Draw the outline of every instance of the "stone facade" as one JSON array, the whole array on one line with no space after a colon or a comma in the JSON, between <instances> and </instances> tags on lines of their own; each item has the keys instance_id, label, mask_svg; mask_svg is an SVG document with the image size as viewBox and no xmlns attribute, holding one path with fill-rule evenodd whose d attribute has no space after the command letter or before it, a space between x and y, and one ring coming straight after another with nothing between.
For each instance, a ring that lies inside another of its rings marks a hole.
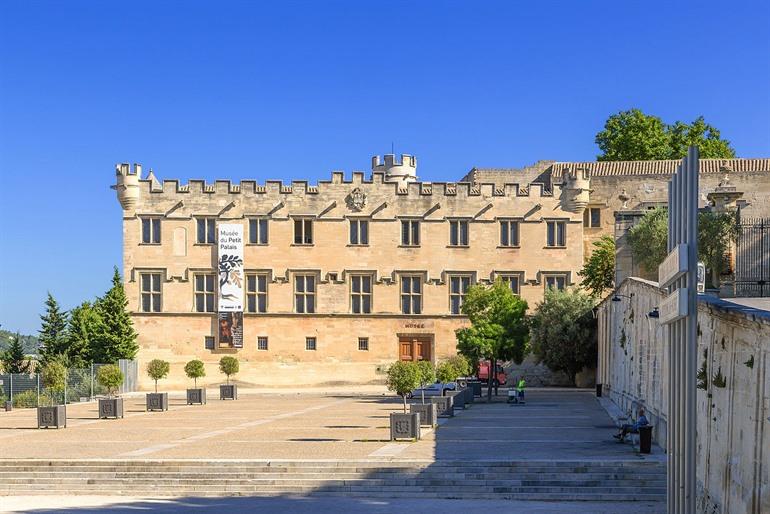
<instances>
[{"instance_id":1,"label":"stone facade","mask_svg":"<svg viewBox=\"0 0 770 514\"><path fill-rule=\"evenodd\" d=\"M697 424L696 428L698 513L758 514L770 510L770 352L770 312L750 308L701 294L698 301L698 352L699 386L697 390ZM656 319L646 316L663 298L657 283L630 277L618 289L620 301L605 300L599 307L599 367L596 380L603 385L604 393L624 411L634 415L639 407L644 407L654 428L653 437L664 448L667 440L668 360L666 329Z\"/></svg>"},{"instance_id":2,"label":"stone facade","mask_svg":"<svg viewBox=\"0 0 770 514\"><path fill-rule=\"evenodd\" d=\"M209 184L195 179L184 185L175 180L159 181L152 171L144 178L139 165L118 164L116 189L123 211L123 249L125 285L141 348L138 358L141 370L149 359L160 358L172 362L167 387L181 387L188 383L183 373L184 363L195 357L205 361L209 382L218 380L217 362L223 353L236 353L242 365L238 380L260 386L382 382L384 367L400 358L427 358L435 362L456 353L454 331L468 323L464 316L451 312L454 287L512 277L516 291L532 305L541 300L547 283L568 286L576 285L583 260L582 206L588 198L584 174L565 175L563 184L520 184L422 183L416 181L416 159L411 156L375 158L370 178L357 171L347 180L340 171L315 186L299 180L286 185L278 181L233 183L222 179ZM216 316L208 307L197 276L216 277L217 248L206 235L207 221L243 224L248 244L251 228L267 227L267 240L244 245L245 274L265 277L266 313L245 312L243 349L220 348L209 339L217 333ZM312 313L298 313L295 301L298 277L313 276L316 311ZM354 313L352 281L359 276L370 277L371 312ZM401 306L405 277L416 277L422 304L419 314L405 314ZM354 244L350 236L352 223L367 222L367 244ZM404 222L413 222L419 232L418 244L404 244ZM511 223L518 227L518 241L501 241L501 228L510 233ZM298 222L312 232L312 241L296 241ZM151 381L140 372L140 386L149 387ZM309 336L315 338L315 350L306 350Z\"/></svg>"}]
</instances>

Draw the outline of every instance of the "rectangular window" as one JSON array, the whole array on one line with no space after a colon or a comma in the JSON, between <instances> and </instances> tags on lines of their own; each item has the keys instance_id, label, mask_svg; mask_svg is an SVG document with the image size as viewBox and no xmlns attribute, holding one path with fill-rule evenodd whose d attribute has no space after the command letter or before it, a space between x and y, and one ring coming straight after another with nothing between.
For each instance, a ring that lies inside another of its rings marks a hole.
<instances>
[{"instance_id":1,"label":"rectangular window","mask_svg":"<svg viewBox=\"0 0 770 514\"><path fill-rule=\"evenodd\" d=\"M160 218L141 218L142 234L142 244L160 244L161 240Z\"/></svg>"},{"instance_id":2,"label":"rectangular window","mask_svg":"<svg viewBox=\"0 0 770 514\"><path fill-rule=\"evenodd\" d=\"M401 276L401 296L402 314L421 314L422 306L422 276Z\"/></svg>"},{"instance_id":3,"label":"rectangular window","mask_svg":"<svg viewBox=\"0 0 770 514\"><path fill-rule=\"evenodd\" d=\"M249 219L249 243L251 244L268 245L268 218Z\"/></svg>"},{"instance_id":4,"label":"rectangular window","mask_svg":"<svg viewBox=\"0 0 770 514\"><path fill-rule=\"evenodd\" d=\"M450 246L468 246L469 242L469 224L468 220L450 220Z\"/></svg>"},{"instance_id":5,"label":"rectangular window","mask_svg":"<svg viewBox=\"0 0 770 514\"><path fill-rule=\"evenodd\" d=\"M547 221L547 247L562 247L566 246L566 222L562 221Z\"/></svg>"},{"instance_id":6,"label":"rectangular window","mask_svg":"<svg viewBox=\"0 0 770 514\"><path fill-rule=\"evenodd\" d=\"M359 337L358 340L358 350L361 351L368 351L369 349L369 339L365 337Z\"/></svg>"},{"instance_id":7,"label":"rectangular window","mask_svg":"<svg viewBox=\"0 0 770 514\"><path fill-rule=\"evenodd\" d=\"M401 238L401 242L402 246L420 246L420 222L417 220L401 220L401 227L402 231Z\"/></svg>"},{"instance_id":8,"label":"rectangular window","mask_svg":"<svg viewBox=\"0 0 770 514\"><path fill-rule=\"evenodd\" d=\"M215 337L213 336L205 336L204 339L204 348L208 350L212 350L215 349Z\"/></svg>"},{"instance_id":9,"label":"rectangular window","mask_svg":"<svg viewBox=\"0 0 770 514\"><path fill-rule=\"evenodd\" d=\"M294 219L294 245L313 245L313 219Z\"/></svg>"},{"instance_id":10,"label":"rectangular window","mask_svg":"<svg viewBox=\"0 0 770 514\"><path fill-rule=\"evenodd\" d=\"M295 312L300 313L315 313L316 285L316 279L315 275L295 275Z\"/></svg>"},{"instance_id":11,"label":"rectangular window","mask_svg":"<svg viewBox=\"0 0 770 514\"><path fill-rule=\"evenodd\" d=\"M596 207L589 207L584 210L584 216L583 223L584 227L597 228L601 226L601 212L600 208Z\"/></svg>"},{"instance_id":12,"label":"rectangular window","mask_svg":"<svg viewBox=\"0 0 770 514\"><path fill-rule=\"evenodd\" d=\"M451 314L461 314L461 306L471 282L471 276L450 276L450 310Z\"/></svg>"},{"instance_id":13,"label":"rectangular window","mask_svg":"<svg viewBox=\"0 0 770 514\"><path fill-rule=\"evenodd\" d=\"M161 273L140 273L141 299L141 312L161 312Z\"/></svg>"},{"instance_id":14,"label":"rectangular window","mask_svg":"<svg viewBox=\"0 0 770 514\"><path fill-rule=\"evenodd\" d=\"M358 314L367 314L371 313L372 305L372 275L351 275L351 304L352 312Z\"/></svg>"},{"instance_id":15,"label":"rectangular window","mask_svg":"<svg viewBox=\"0 0 770 514\"><path fill-rule=\"evenodd\" d=\"M519 295L520 293L520 275L503 275L501 278L504 283L509 286L509 287L514 294Z\"/></svg>"},{"instance_id":16,"label":"rectangular window","mask_svg":"<svg viewBox=\"0 0 770 514\"><path fill-rule=\"evenodd\" d=\"M261 337L257 337L257 350L260 351L267 351L268 349L268 337L260 336Z\"/></svg>"},{"instance_id":17,"label":"rectangular window","mask_svg":"<svg viewBox=\"0 0 770 514\"><path fill-rule=\"evenodd\" d=\"M216 240L216 218L197 218L197 237L196 242L199 244L214 244Z\"/></svg>"},{"instance_id":18,"label":"rectangular window","mask_svg":"<svg viewBox=\"0 0 770 514\"><path fill-rule=\"evenodd\" d=\"M520 244L520 222L513 220L502 220L500 223L500 246L507 247L518 247Z\"/></svg>"},{"instance_id":19,"label":"rectangular window","mask_svg":"<svg viewBox=\"0 0 770 514\"><path fill-rule=\"evenodd\" d=\"M566 285L566 275L549 275L545 277L545 285L546 289L551 289L564 290Z\"/></svg>"},{"instance_id":20,"label":"rectangular window","mask_svg":"<svg viewBox=\"0 0 770 514\"><path fill-rule=\"evenodd\" d=\"M194 275L194 290L195 308L196 312L215 312L215 296L214 292L215 288L215 275L212 273L202 273Z\"/></svg>"},{"instance_id":21,"label":"rectangular window","mask_svg":"<svg viewBox=\"0 0 770 514\"><path fill-rule=\"evenodd\" d=\"M267 312L267 274L246 274L246 311L253 313L263 313Z\"/></svg>"},{"instance_id":22,"label":"rectangular window","mask_svg":"<svg viewBox=\"0 0 770 514\"><path fill-rule=\"evenodd\" d=\"M368 233L369 224L368 220L350 220L350 245L369 245Z\"/></svg>"},{"instance_id":23,"label":"rectangular window","mask_svg":"<svg viewBox=\"0 0 770 514\"><path fill-rule=\"evenodd\" d=\"M314 337L306 337L306 350L309 351L314 351L317 349L316 338Z\"/></svg>"}]
</instances>

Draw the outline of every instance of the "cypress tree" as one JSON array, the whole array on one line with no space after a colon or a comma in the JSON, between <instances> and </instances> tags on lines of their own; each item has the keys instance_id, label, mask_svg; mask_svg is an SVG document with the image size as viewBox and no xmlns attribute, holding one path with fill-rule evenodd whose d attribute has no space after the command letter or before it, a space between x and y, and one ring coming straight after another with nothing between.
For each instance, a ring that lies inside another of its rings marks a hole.
<instances>
[{"instance_id":1,"label":"cypress tree","mask_svg":"<svg viewBox=\"0 0 770 514\"><path fill-rule=\"evenodd\" d=\"M43 361L47 360L54 355L66 353L68 341L67 335L68 313L61 310L57 302L49 291L45 304L46 308L45 314L41 315L41 328L39 331L39 336L40 354Z\"/></svg>"},{"instance_id":2,"label":"cypress tree","mask_svg":"<svg viewBox=\"0 0 770 514\"><path fill-rule=\"evenodd\" d=\"M119 359L134 359L138 350L138 345L136 341L137 335L133 328L133 324L127 309L128 303L121 277L117 268L115 266L112 281L112 286L103 297L96 300L95 307L102 320L102 331L95 345L93 355L95 361L106 363L115 363Z\"/></svg>"},{"instance_id":3,"label":"cypress tree","mask_svg":"<svg viewBox=\"0 0 770 514\"><path fill-rule=\"evenodd\" d=\"M21 342L21 338L19 333L17 333L7 350L1 354L2 366L5 372L11 374L25 374L31 372L32 361L25 356Z\"/></svg>"}]
</instances>

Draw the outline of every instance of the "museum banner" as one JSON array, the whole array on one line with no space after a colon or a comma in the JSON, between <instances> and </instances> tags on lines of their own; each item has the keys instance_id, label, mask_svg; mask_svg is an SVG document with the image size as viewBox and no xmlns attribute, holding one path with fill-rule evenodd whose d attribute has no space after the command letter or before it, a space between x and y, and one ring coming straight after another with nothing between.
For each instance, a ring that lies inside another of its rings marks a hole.
<instances>
[{"instance_id":1,"label":"museum banner","mask_svg":"<svg viewBox=\"0 0 770 514\"><path fill-rule=\"evenodd\" d=\"M243 224L218 224L218 231L218 327L219 347L226 347L243 348L243 310L244 294L243 289L244 283L243 260Z\"/></svg>"}]
</instances>

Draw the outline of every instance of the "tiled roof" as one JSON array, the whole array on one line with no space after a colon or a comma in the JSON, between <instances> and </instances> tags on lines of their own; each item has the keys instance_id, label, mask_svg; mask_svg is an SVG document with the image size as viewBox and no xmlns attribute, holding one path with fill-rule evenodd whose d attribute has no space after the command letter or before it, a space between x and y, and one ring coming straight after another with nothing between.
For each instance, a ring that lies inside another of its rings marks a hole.
<instances>
[{"instance_id":1,"label":"tiled roof","mask_svg":"<svg viewBox=\"0 0 770 514\"><path fill-rule=\"evenodd\" d=\"M659 160L655 161L600 161L578 162L555 162L552 166L553 176L560 176L565 168L584 168L590 171L591 176L647 175L660 174L671 174L675 172L677 165L682 162L679 160ZM749 172L770 172L770 158L744 159L700 159L700 173Z\"/></svg>"}]
</instances>

